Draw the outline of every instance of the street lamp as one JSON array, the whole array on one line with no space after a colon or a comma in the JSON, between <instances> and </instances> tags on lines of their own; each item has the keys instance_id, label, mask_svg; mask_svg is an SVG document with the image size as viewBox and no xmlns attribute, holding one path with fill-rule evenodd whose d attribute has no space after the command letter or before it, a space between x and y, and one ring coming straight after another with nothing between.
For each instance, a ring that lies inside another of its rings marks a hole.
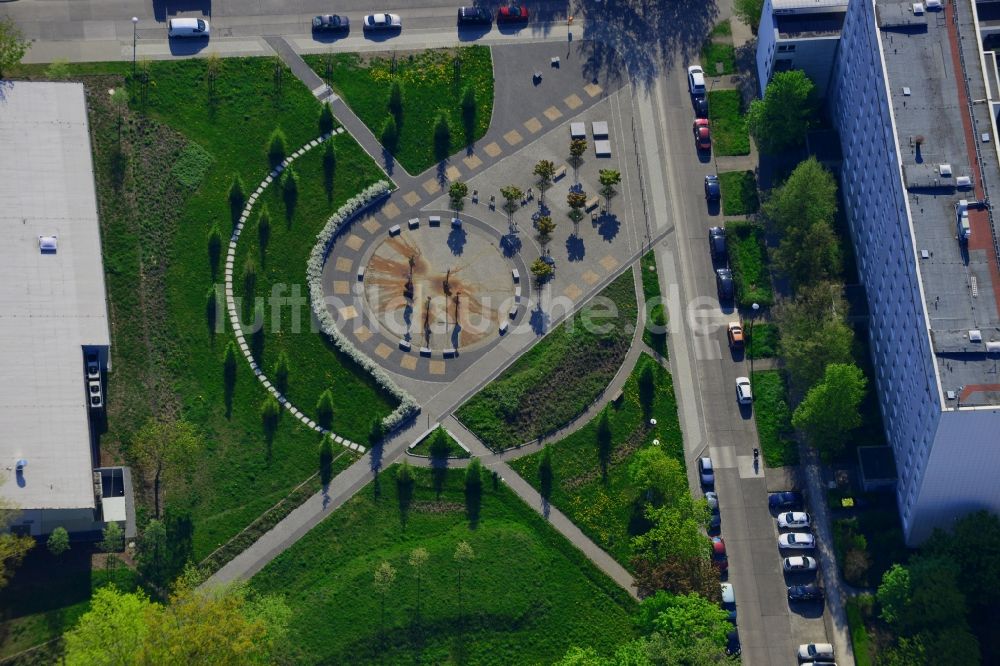
<instances>
[{"instance_id":1,"label":"street lamp","mask_svg":"<svg viewBox=\"0 0 1000 666\"><path fill-rule=\"evenodd\" d=\"M751 313L749 329L747 334L748 340L747 347L750 358L750 379L751 395L753 395L753 369L754 353L752 348L753 342L753 327L757 312L761 306L756 302L754 302L751 307Z\"/></svg>"},{"instance_id":2,"label":"street lamp","mask_svg":"<svg viewBox=\"0 0 1000 666\"><path fill-rule=\"evenodd\" d=\"M134 15L131 19L133 26L133 63L132 76L133 80L135 79L136 69L136 47L137 29L137 25L139 18Z\"/></svg>"}]
</instances>

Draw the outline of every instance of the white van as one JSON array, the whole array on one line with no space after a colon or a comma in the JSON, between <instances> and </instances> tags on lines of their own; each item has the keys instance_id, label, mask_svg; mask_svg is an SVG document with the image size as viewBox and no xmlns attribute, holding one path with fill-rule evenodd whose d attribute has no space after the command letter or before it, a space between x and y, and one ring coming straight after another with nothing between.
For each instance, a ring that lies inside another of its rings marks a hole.
<instances>
[{"instance_id":1,"label":"white van","mask_svg":"<svg viewBox=\"0 0 1000 666\"><path fill-rule=\"evenodd\" d=\"M210 33L210 27L208 21L202 19L192 18L176 18L168 20L168 37L208 37Z\"/></svg>"}]
</instances>

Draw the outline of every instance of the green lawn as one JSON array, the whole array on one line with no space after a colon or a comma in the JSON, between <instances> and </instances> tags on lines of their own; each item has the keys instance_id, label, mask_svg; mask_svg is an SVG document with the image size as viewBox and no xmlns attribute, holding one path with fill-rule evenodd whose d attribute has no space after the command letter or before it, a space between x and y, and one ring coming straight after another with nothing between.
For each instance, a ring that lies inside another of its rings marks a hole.
<instances>
[{"instance_id":1,"label":"green lawn","mask_svg":"<svg viewBox=\"0 0 1000 666\"><path fill-rule=\"evenodd\" d=\"M665 327L667 322L666 305L662 300L659 284L659 275L656 267L655 252L649 251L641 259L642 277L642 286L646 303L647 325L643 332L643 342L666 358L668 354L666 342L666 332L654 332L649 329L650 324L660 327Z\"/></svg>"},{"instance_id":2,"label":"green lawn","mask_svg":"<svg viewBox=\"0 0 1000 666\"><path fill-rule=\"evenodd\" d=\"M754 302L763 307L770 306L773 302L773 293L767 268L767 256L764 241L764 231L761 226L747 222L736 222L727 224L727 236L730 258L736 290L736 301L739 308L750 308Z\"/></svg>"},{"instance_id":3,"label":"green lawn","mask_svg":"<svg viewBox=\"0 0 1000 666\"><path fill-rule=\"evenodd\" d=\"M701 54L701 60L702 66L706 74L711 76L732 74L735 70L735 49L731 43L720 43L714 42L711 38L704 43ZM722 64L722 70L718 70L718 64Z\"/></svg>"},{"instance_id":4,"label":"green lawn","mask_svg":"<svg viewBox=\"0 0 1000 666\"><path fill-rule=\"evenodd\" d=\"M846 612L856 666L869 666L873 664L871 640L866 629L862 613L857 600L852 598L846 602Z\"/></svg>"},{"instance_id":5,"label":"green lawn","mask_svg":"<svg viewBox=\"0 0 1000 666\"><path fill-rule=\"evenodd\" d=\"M752 333L747 349L747 354L748 358L752 357L756 359L767 358L771 358L777 356L779 333L777 325L773 324L758 322L753 324Z\"/></svg>"},{"instance_id":6,"label":"green lawn","mask_svg":"<svg viewBox=\"0 0 1000 666\"><path fill-rule=\"evenodd\" d=\"M631 554L630 538L646 524L640 512L639 492L632 486L628 472L628 465L634 452L658 439L667 453L684 463L683 447L672 380L669 372L645 353L639 360L624 388L622 399L612 404L609 411L614 447L606 481L602 476L597 450L598 417L573 434L549 445L552 457L553 479L552 504L560 509L592 539L624 565L628 567ZM642 369L647 364L654 366L657 388L653 411L657 424L651 428L643 415L636 382ZM511 465L520 475L537 489L541 486L538 470L541 452L512 461Z\"/></svg>"},{"instance_id":7,"label":"green lawn","mask_svg":"<svg viewBox=\"0 0 1000 666\"><path fill-rule=\"evenodd\" d=\"M389 113L388 102L393 79L400 82L402 94L402 110L399 126L399 139L395 157L410 174L418 174L436 164L434 138L435 120L442 112L448 117L451 134L450 155L482 137L489 128L493 104L493 75L490 49L481 45L455 49L430 50L389 57L363 54L337 54L305 56L306 62L340 94L358 117L370 128L376 138L380 138ZM464 118L461 104L464 91L468 87L475 91L476 112L474 118Z\"/></svg>"},{"instance_id":8,"label":"green lawn","mask_svg":"<svg viewBox=\"0 0 1000 666\"><path fill-rule=\"evenodd\" d=\"M261 591L284 595L292 611L290 642L300 650L291 660L300 663L469 663L473 664L550 663L560 658L569 646L593 644L604 655L633 636L631 616L636 606L628 595L594 567L585 557L506 487L485 479L477 523L470 525L463 486L464 470L450 470L440 500L435 497L428 470L413 469L416 483L403 525L393 466L381 474L377 493L370 484L252 579L251 586ZM384 637L380 637L380 598L373 585L373 569L387 560L397 573L384 605ZM423 570L418 618L414 569L407 563L412 549L426 548L430 557ZM467 541L476 556L463 572L461 608L458 599L458 571L454 556L458 542Z\"/></svg>"},{"instance_id":9,"label":"green lawn","mask_svg":"<svg viewBox=\"0 0 1000 666\"><path fill-rule=\"evenodd\" d=\"M727 19L715 25L710 35L712 37L726 37L731 36L732 32L730 19Z\"/></svg>"},{"instance_id":10,"label":"green lawn","mask_svg":"<svg viewBox=\"0 0 1000 666\"><path fill-rule=\"evenodd\" d=\"M637 315L637 306L632 270L627 270L598 295L615 303L615 313L602 302L586 304L572 319L557 326L501 375L459 408L455 416L493 450L511 448L555 431L572 420L594 402L615 375L630 345Z\"/></svg>"},{"instance_id":11,"label":"green lawn","mask_svg":"<svg viewBox=\"0 0 1000 666\"><path fill-rule=\"evenodd\" d=\"M288 386L284 394L303 412L315 418L317 402L325 389L356 388L357 392L335 391L333 431L364 443L373 418L386 416L394 406L391 397L382 394L372 378L362 372L324 336L311 330L312 313L307 300L306 266L316 238L330 216L348 198L381 178L383 174L356 142L346 133L331 138L335 149L336 161L332 192L327 196L324 180L323 146L317 146L296 160L292 165L299 178L299 193L290 218L280 185L273 182L257 202L240 238L234 270L234 295L246 295L243 270L247 258L251 257L257 266L254 295L265 306L262 313L262 337L247 337L256 361L273 379L279 353L284 352L289 359ZM304 307L273 308L271 294L294 297L296 289L303 297ZM263 253L260 246L259 215L265 203L270 213L270 233ZM253 322L252 307L245 307L244 321Z\"/></svg>"},{"instance_id":12,"label":"green lawn","mask_svg":"<svg viewBox=\"0 0 1000 666\"><path fill-rule=\"evenodd\" d=\"M791 438L791 411L787 402L787 389L783 373L777 370L755 371L752 377L754 400L753 407L761 449L765 464L769 467L775 467L798 464L799 460L796 442Z\"/></svg>"},{"instance_id":13,"label":"green lawn","mask_svg":"<svg viewBox=\"0 0 1000 666\"><path fill-rule=\"evenodd\" d=\"M724 215L753 215L759 210L759 201L755 176L752 170L738 172L721 172L719 176Z\"/></svg>"},{"instance_id":14,"label":"green lawn","mask_svg":"<svg viewBox=\"0 0 1000 666\"><path fill-rule=\"evenodd\" d=\"M737 156L749 154L750 147L746 116L742 106L742 100L739 90L715 90L708 93L709 113L713 142L713 150L717 156Z\"/></svg>"},{"instance_id":15,"label":"green lawn","mask_svg":"<svg viewBox=\"0 0 1000 666\"><path fill-rule=\"evenodd\" d=\"M470 453L461 447L449 433L445 430L445 436L449 445L449 457L458 458L470 458ZM430 442L435 433L432 433L419 442L415 447L409 450L410 453L423 456L430 456Z\"/></svg>"}]
</instances>

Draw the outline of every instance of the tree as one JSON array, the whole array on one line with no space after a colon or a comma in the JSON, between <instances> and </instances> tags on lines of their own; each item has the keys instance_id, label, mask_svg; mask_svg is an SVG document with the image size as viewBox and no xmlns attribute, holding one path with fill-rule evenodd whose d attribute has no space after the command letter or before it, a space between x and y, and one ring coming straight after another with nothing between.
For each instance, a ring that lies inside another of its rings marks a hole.
<instances>
[{"instance_id":1,"label":"tree","mask_svg":"<svg viewBox=\"0 0 1000 666\"><path fill-rule=\"evenodd\" d=\"M771 224L779 233L784 234L792 227L808 227L817 222L832 222L837 210L837 185L832 173L812 156L798 164L782 185L774 189L762 206L763 212Z\"/></svg>"},{"instance_id":2,"label":"tree","mask_svg":"<svg viewBox=\"0 0 1000 666\"><path fill-rule=\"evenodd\" d=\"M205 58L205 80L210 98L213 102L215 100L216 86L215 85L222 68L222 61L218 54L214 51Z\"/></svg>"},{"instance_id":3,"label":"tree","mask_svg":"<svg viewBox=\"0 0 1000 666\"><path fill-rule=\"evenodd\" d=\"M856 586L864 587L866 582L866 577L872 563L872 559L866 550L855 548L849 548L844 557L843 572L845 580L849 583Z\"/></svg>"},{"instance_id":4,"label":"tree","mask_svg":"<svg viewBox=\"0 0 1000 666\"><path fill-rule=\"evenodd\" d=\"M763 10L764 0L734 0L733 7L734 15L743 23L749 26L754 34L756 35Z\"/></svg>"},{"instance_id":5,"label":"tree","mask_svg":"<svg viewBox=\"0 0 1000 666\"><path fill-rule=\"evenodd\" d=\"M460 541L457 545L453 558L456 563L458 571L458 597L460 618L462 618L462 587L463 575L467 566L475 559L475 553L471 546L465 541Z\"/></svg>"},{"instance_id":6,"label":"tree","mask_svg":"<svg viewBox=\"0 0 1000 666\"><path fill-rule=\"evenodd\" d=\"M164 481L173 482L192 467L204 446L204 442L193 425L183 420L159 420L149 419L135 436L132 445L132 452L148 480L152 480L154 492L154 517L160 518L161 492L161 485Z\"/></svg>"},{"instance_id":7,"label":"tree","mask_svg":"<svg viewBox=\"0 0 1000 666\"><path fill-rule=\"evenodd\" d=\"M390 88L390 92L387 104L387 108L397 124L401 124L403 119L403 99L401 86L398 80L393 80Z\"/></svg>"},{"instance_id":8,"label":"tree","mask_svg":"<svg viewBox=\"0 0 1000 666\"><path fill-rule=\"evenodd\" d=\"M216 222L211 229L208 235L207 241L208 253L212 275L215 276L221 255L221 249L222 241L221 232Z\"/></svg>"},{"instance_id":9,"label":"tree","mask_svg":"<svg viewBox=\"0 0 1000 666\"><path fill-rule=\"evenodd\" d=\"M533 175L537 177L536 184L539 189L541 202L544 203L544 198L545 192L552 184L555 173L555 166L553 162L549 160L541 160L533 167Z\"/></svg>"},{"instance_id":10,"label":"tree","mask_svg":"<svg viewBox=\"0 0 1000 666\"><path fill-rule=\"evenodd\" d=\"M596 437L597 441L597 455L602 471L602 476L606 479L611 458L612 448L612 438L613 438L608 407L606 406L603 410L598 424Z\"/></svg>"},{"instance_id":11,"label":"tree","mask_svg":"<svg viewBox=\"0 0 1000 666\"><path fill-rule=\"evenodd\" d=\"M645 494L647 500L659 505L674 506L688 493L687 478L681 463L665 453L661 447L646 447L636 452L629 466L629 475L633 485Z\"/></svg>"},{"instance_id":12,"label":"tree","mask_svg":"<svg viewBox=\"0 0 1000 666\"><path fill-rule=\"evenodd\" d=\"M451 152L451 130L446 113L440 112L437 117L434 129L434 151L436 160L441 161L446 160Z\"/></svg>"},{"instance_id":13,"label":"tree","mask_svg":"<svg viewBox=\"0 0 1000 666\"><path fill-rule=\"evenodd\" d=\"M455 181L449 185L449 195L451 207L456 213L460 211L464 208L464 200L468 193L468 185L461 181Z\"/></svg>"},{"instance_id":14,"label":"tree","mask_svg":"<svg viewBox=\"0 0 1000 666\"><path fill-rule=\"evenodd\" d=\"M804 399L795 410L792 417L792 424L805 433L809 443L820 451L825 459L830 460L842 450L846 433L862 423L859 407L865 393L867 381L862 371L856 365L834 363L826 367L823 381L811 388Z\"/></svg>"},{"instance_id":15,"label":"tree","mask_svg":"<svg viewBox=\"0 0 1000 666\"><path fill-rule=\"evenodd\" d=\"M322 135L326 135L331 133L334 127L335 122L331 106L327 103L323 103L321 106L318 119L319 133Z\"/></svg>"},{"instance_id":16,"label":"tree","mask_svg":"<svg viewBox=\"0 0 1000 666\"><path fill-rule=\"evenodd\" d=\"M317 422L323 429L331 429L334 412L334 399L330 389L326 389L320 396L316 406Z\"/></svg>"},{"instance_id":17,"label":"tree","mask_svg":"<svg viewBox=\"0 0 1000 666\"><path fill-rule=\"evenodd\" d=\"M53 556L58 557L70 549L70 544L68 532L64 527L58 526L51 533L47 541L47 547L49 551Z\"/></svg>"},{"instance_id":18,"label":"tree","mask_svg":"<svg viewBox=\"0 0 1000 666\"><path fill-rule=\"evenodd\" d=\"M540 494L545 501L550 500L553 487L553 483L554 477L553 472L551 450L547 444L543 449L538 468L540 487Z\"/></svg>"},{"instance_id":19,"label":"tree","mask_svg":"<svg viewBox=\"0 0 1000 666\"><path fill-rule=\"evenodd\" d=\"M165 525L159 520L151 519L142 533L137 554L139 572L144 578L157 588L162 588L167 582L166 576L168 560L167 533Z\"/></svg>"},{"instance_id":20,"label":"tree","mask_svg":"<svg viewBox=\"0 0 1000 666\"><path fill-rule=\"evenodd\" d=\"M513 225L513 216L518 208L520 201L524 195L521 189L514 185L509 185L501 188L501 196L505 199L504 210L508 216L508 224Z\"/></svg>"},{"instance_id":21,"label":"tree","mask_svg":"<svg viewBox=\"0 0 1000 666\"><path fill-rule=\"evenodd\" d=\"M421 577L424 569L429 559L429 554L427 550L421 546L412 550L408 559L408 563L414 572L416 592L416 615L419 621L421 604Z\"/></svg>"},{"instance_id":22,"label":"tree","mask_svg":"<svg viewBox=\"0 0 1000 666\"><path fill-rule=\"evenodd\" d=\"M638 379L639 400L645 417L648 419L651 417L655 399L656 383L652 363L646 363L643 368Z\"/></svg>"},{"instance_id":23,"label":"tree","mask_svg":"<svg viewBox=\"0 0 1000 666\"><path fill-rule=\"evenodd\" d=\"M258 219L257 229L258 233L259 248L261 260L263 262L266 250L271 234L271 230L269 210L265 203L261 209Z\"/></svg>"},{"instance_id":24,"label":"tree","mask_svg":"<svg viewBox=\"0 0 1000 666\"><path fill-rule=\"evenodd\" d=\"M398 143L398 135L397 122L394 116L390 114L386 117L381 134L381 142L384 148L391 153L396 150Z\"/></svg>"},{"instance_id":25,"label":"tree","mask_svg":"<svg viewBox=\"0 0 1000 666\"><path fill-rule=\"evenodd\" d=\"M384 620L385 598L390 591L395 581L396 575L396 569L387 561L382 561L376 568L374 572L374 586L380 597L380 633L384 633Z\"/></svg>"},{"instance_id":26,"label":"tree","mask_svg":"<svg viewBox=\"0 0 1000 666\"><path fill-rule=\"evenodd\" d=\"M804 143L809 124L814 112L814 84L801 69L775 73L765 90L763 99L753 101L748 112L748 127L762 153L775 154L797 148Z\"/></svg>"},{"instance_id":27,"label":"tree","mask_svg":"<svg viewBox=\"0 0 1000 666\"><path fill-rule=\"evenodd\" d=\"M966 515L955 522L950 533L938 529L925 544L923 550L929 555L954 561L958 569L958 585L971 605L970 614L985 616L994 612L996 595L1000 587L1000 519L996 514L983 510Z\"/></svg>"},{"instance_id":28,"label":"tree","mask_svg":"<svg viewBox=\"0 0 1000 666\"><path fill-rule=\"evenodd\" d=\"M82 615L74 627L64 634L65 648L65 663L69 666L88 666L92 664L123 665L138 663L149 630L148 625L151 615L160 609L159 605L153 603L141 592L125 593L112 586L97 588L92 597L89 610Z\"/></svg>"},{"instance_id":29,"label":"tree","mask_svg":"<svg viewBox=\"0 0 1000 666\"><path fill-rule=\"evenodd\" d=\"M554 275L554 268L540 257L539 256L532 264L530 268L531 272L539 283L543 283Z\"/></svg>"},{"instance_id":30,"label":"tree","mask_svg":"<svg viewBox=\"0 0 1000 666\"><path fill-rule=\"evenodd\" d=\"M556 223L552 220L551 216L543 215L536 220L536 227L538 234L538 238L544 248L550 242L556 227Z\"/></svg>"},{"instance_id":31,"label":"tree","mask_svg":"<svg viewBox=\"0 0 1000 666\"><path fill-rule=\"evenodd\" d=\"M586 206L587 197L586 193L581 190L571 190L567 195L567 203L570 208L568 215L574 223L578 223L583 217L582 209Z\"/></svg>"},{"instance_id":32,"label":"tree","mask_svg":"<svg viewBox=\"0 0 1000 666\"><path fill-rule=\"evenodd\" d=\"M289 358L286 351L282 350L279 354L276 362L274 375L275 379L274 382L275 386L280 393L285 393L288 387L289 369Z\"/></svg>"},{"instance_id":33,"label":"tree","mask_svg":"<svg viewBox=\"0 0 1000 666\"><path fill-rule=\"evenodd\" d=\"M616 193L616 185L620 184L621 180L621 175L618 170L608 169L601 169L599 172L599 180L602 186L601 192L605 199L607 209L610 210L610 200Z\"/></svg>"},{"instance_id":34,"label":"tree","mask_svg":"<svg viewBox=\"0 0 1000 666\"><path fill-rule=\"evenodd\" d=\"M830 224L824 220L808 226L789 227L774 253L775 264L791 281L795 288L818 281L834 279L840 275L842 268L841 252L839 239Z\"/></svg>"},{"instance_id":35,"label":"tree","mask_svg":"<svg viewBox=\"0 0 1000 666\"><path fill-rule=\"evenodd\" d=\"M643 600L640 605L639 615L636 621L639 631L645 634L658 632L674 640L680 645L691 647L699 640L704 639L719 647L724 647L731 627L728 621L728 613L716 603L696 594L676 595L661 591Z\"/></svg>"},{"instance_id":36,"label":"tree","mask_svg":"<svg viewBox=\"0 0 1000 666\"><path fill-rule=\"evenodd\" d=\"M275 128L269 137L267 153L270 166L273 169L280 165L287 156L287 140L283 132L280 128Z\"/></svg>"},{"instance_id":37,"label":"tree","mask_svg":"<svg viewBox=\"0 0 1000 666\"><path fill-rule=\"evenodd\" d=\"M588 145L586 139L580 138L572 139L570 145L570 161L574 169L575 174L582 161L582 157L586 151Z\"/></svg>"},{"instance_id":38,"label":"tree","mask_svg":"<svg viewBox=\"0 0 1000 666\"><path fill-rule=\"evenodd\" d=\"M655 560L634 556L631 561L635 576L635 584L640 596L647 596L659 590L665 590L677 594L696 593L704 597L718 601L722 598L719 583L719 572L707 557Z\"/></svg>"},{"instance_id":39,"label":"tree","mask_svg":"<svg viewBox=\"0 0 1000 666\"><path fill-rule=\"evenodd\" d=\"M803 392L821 380L828 364L835 363L852 363L853 332L844 319L847 307L842 295L842 285L831 282L821 282L800 288L795 299L783 301L773 311L780 335L779 348L794 389Z\"/></svg>"}]
</instances>

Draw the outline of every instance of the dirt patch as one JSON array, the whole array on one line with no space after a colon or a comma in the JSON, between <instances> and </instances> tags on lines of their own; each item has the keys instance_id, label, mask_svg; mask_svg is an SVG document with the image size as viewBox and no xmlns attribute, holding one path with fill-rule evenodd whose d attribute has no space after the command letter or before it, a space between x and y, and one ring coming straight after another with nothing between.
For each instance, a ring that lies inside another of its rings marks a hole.
<instances>
[{"instance_id":1,"label":"dirt patch","mask_svg":"<svg viewBox=\"0 0 1000 666\"><path fill-rule=\"evenodd\" d=\"M462 512L466 509L464 505L456 502L438 501L417 501L412 503L410 509L421 513L440 514L458 512Z\"/></svg>"}]
</instances>

